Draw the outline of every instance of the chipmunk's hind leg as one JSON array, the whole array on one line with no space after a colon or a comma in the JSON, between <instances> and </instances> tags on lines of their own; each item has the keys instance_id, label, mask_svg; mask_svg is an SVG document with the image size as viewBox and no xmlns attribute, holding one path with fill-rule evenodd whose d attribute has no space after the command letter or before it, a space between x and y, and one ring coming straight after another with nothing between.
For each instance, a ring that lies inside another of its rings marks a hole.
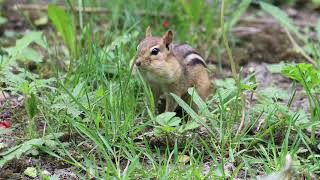
<instances>
[{"instance_id":1,"label":"chipmunk's hind leg","mask_svg":"<svg viewBox=\"0 0 320 180\"><path fill-rule=\"evenodd\" d=\"M195 102L192 101L192 97L187 93L181 97L184 102L190 106L193 110L194 111L197 113L198 113L198 107ZM175 110L177 116L186 119L184 120L188 120L192 118L191 117L188 113L188 112L184 110L181 106L177 106Z\"/></svg>"},{"instance_id":2,"label":"chipmunk's hind leg","mask_svg":"<svg viewBox=\"0 0 320 180\"><path fill-rule=\"evenodd\" d=\"M160 88L156 86L152 86L151 88L154 100L155 111L157 111L154 113L158 114L163 112L163 108L161 107L161 103L159 106L160 95L161 97L161 92Z\"/></svg>"},{"instance_id":3,"label":"chipmunk's hind leg","mask_svg":"<svg viewBox=\"0 0 320 180\"><path fill-rule=\"evenodd\" d=\"M165 112L173 112L177 106L177 104L174 98L169 94L167 94L166 97L166 105Z\"/></svg>"},{"instance_id":4,"label":"chipmunk's hind leg","mask_svg":"<svg viewBox=\"0 0 320 180\"><path fill-rule=\"evenodd\" d=\"M210 95L212 88L210 79L208 74L205 68L199 68L196 73L196 77L194 83L195 81L195 87L197 91L197 92L202 99L203 100L205 101L208 96Z\"/></svg>"},{"instance_id":5,"label":"chipmunk's hind leg","mask_svg":"<svg viewBox=\"0 0 320 180\"><path fill-rule=\"evenodd\" d=\"M191 96L187 93L185 94L181 97L183 101L187 104L196 112L197 112L197 107L196 105L192 100ZM189 114L181 107L179 105L176 109L176 112L179 117L183 117L187 119L191 119L190 118Z\"/></svg>"}]
</instances>

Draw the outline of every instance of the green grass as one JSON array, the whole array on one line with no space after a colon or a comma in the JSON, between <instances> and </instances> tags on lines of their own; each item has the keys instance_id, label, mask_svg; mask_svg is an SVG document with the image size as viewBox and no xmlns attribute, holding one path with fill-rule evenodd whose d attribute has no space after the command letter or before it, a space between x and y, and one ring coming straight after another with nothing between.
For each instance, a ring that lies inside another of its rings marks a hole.
<instances>
[{"instance_id":1,"label":"green grass","mask_svg":"<svg viewBox=\"0 0 320 180\"><path fill-rule=\"evenodd\" d=\"M186 0L172 1L116 1L84 1L80 0L73 3L112 9L112 13L100 14L90 14L64 11L53 5L49 7L49 17L61 37L54 30L46 37L35 33L22 42L18 40L11 50L18 49L29 53L20 54L4 49L8 54L0 54L0 81L4 84L1 89L25 95L25 108L28 115L28 139L41 139L34 147L77 168L79 175L84 178L113 179L146 179L150 178L163 179L214 179L253 178L259 175L282 171L288 153L293 159L293 167L295 176L309 178L320 173L319 140L315 137L319 124L320 111L319 94L319 58L314 60L317 64L309 67L293 65L297 70L292 72L293 67L289 67L289 71L283 70L283 74L303 85L310 102L310 118L303 117L303 113L290 111L290 102L286 104L278 101L279 95L288 93L294 102L296 83L293 83L293 92L280 90L275 93L256 91L255 73L244 79L236 73L237 81L230 79L213 82L217 88L206 102L202 101L192 89L188 90L201 111L197 115L186 102L182 101L180 97L173 95L177 102L189 115L189 121L185 118L173 118L169 113L162 116L156 116L149 86L141 78L132 76L129 62L135 53L136 46L143 37L145 28L149 25L153 28L154 33L159 35L167 29L161 25L163 21L169 21L171 29L175 30L175 40L190 42L196 47L208 47L204 50L206 56L224 51L224 44L230 29L245 10L250 2L245 0L241 2L229 0L225 1L225 14L224 32L220 26L220 3L213 2L209 7L195 0L191 6ZM11 66L18 67L17 60L28 63L40 59L37 63L37 73L32 73L21 67L16 75L11 73ZM243 104L244 92L254 93L259 97L257 102L249 108ZM30 43L37 44L46 55L44 58L30 50ZM41 140L51 134L54 141L44 144ZM41 121L47 125L42 129L37 129L35 125ZM237 126L244 117L244 127L237 132ZM157 12L163 12L167 17L152 16ZM44 72L41 66L49 66L50 72ZM43 79L42 73L50 74L50 79ZM63 133L68 139L64 140L57 133ZM288 29L294 33L299 33L294 29ZM9 152L10 156L15 156L14 152ZM60 47L63 42L67 48ZM314 49L313 54L320 53ZM21 151L30 150L24 147ZM8 154L0 154L4 158ZM66 1L65 6L71 5ZM70 16L64 17L67 12Z\"/></svg>"}]
</instances>

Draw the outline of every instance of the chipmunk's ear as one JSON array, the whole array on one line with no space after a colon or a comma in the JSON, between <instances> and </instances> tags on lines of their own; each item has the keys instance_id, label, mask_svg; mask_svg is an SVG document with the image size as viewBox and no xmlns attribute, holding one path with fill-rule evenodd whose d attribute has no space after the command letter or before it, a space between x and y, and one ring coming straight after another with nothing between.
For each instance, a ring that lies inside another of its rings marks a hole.
<instances>
[{"instance_id":1,"label":"chipmunk's ear","mask_svg":"<svg viewBox=\"0 0 320 180\"><path fill-rule=\"evenodd\" d=\"M150 26L148 26L145 33L145 37L151 37L152 35L152 31Z\"/></svg>"},{"instance_id":2,"label":"chipmunk's ear","mask_svg":"<svg viewBox=\"0 0 320 180\"><path fill-rule=\"evenodd\" d=\"M165 34L162 39L163 39L163 42L167 48L168 49L169 49L169 45L170 45L173 39L173 34L172 30L168 30Z\"/></svg>"}]
</instances>

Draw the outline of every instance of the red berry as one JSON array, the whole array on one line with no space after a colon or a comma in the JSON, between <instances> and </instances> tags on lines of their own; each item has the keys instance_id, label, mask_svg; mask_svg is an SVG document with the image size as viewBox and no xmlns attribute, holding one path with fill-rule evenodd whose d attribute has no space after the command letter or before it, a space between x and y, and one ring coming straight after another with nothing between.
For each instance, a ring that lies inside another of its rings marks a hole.
<instances>
[{"instance_id":1,"label":"red berry","mask_svg":"<svg viewBox=\"0 0 320 180\"><path fill-rule=\"evenodd\" d=\"M10 122L6 120L5 120L1 122L0 121L0 126L4 128L9 128L10 126Z\"/></svg>"},{"instance_id":2,"label":"red berry","mask_svg":"<svg viewBox=\"0 0 320 180\"><path fill-rule=\"evenodd\" d=\"M165 20L164 20L162 24L164 28L168 28L170 25L169 21Z\"/></svg>"}]
</instances>

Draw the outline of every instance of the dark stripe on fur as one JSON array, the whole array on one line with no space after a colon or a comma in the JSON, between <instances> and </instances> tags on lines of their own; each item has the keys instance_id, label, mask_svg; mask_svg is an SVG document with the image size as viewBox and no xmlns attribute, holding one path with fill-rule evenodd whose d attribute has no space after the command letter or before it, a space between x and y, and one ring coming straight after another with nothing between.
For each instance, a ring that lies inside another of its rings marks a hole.
<instances>
[{"instance_id":1,"label":"dark stripe on fur","mask_svg":"<svg viewBox=\"0 0 320 180\"><path fill-rule=\"evenodd\" d=\"M181 44L177 44L173 47L178 47L184 45L190 45L187 43L179 43Z\"/></svg>"},{"instance_id":2,"label":"dark stripe on fur","mask_svg":"<svg viewBox=\"0 0 320 180\"><path fill-rule=\"evenodd\" d=\"M189 65L193 66L199 64L204 65L202 66L207 67L205 63L203 62L204 61L198 58L194 58L192 59L191 60L187 65Z\"/></svg>"},{"instance_id":3,"label":"dark stripe on fur","mask_svg":"<svg viewBox=\"0 0 320 180\"><path fill-rule=\"evenodd\" d=\"M184 55L183 57L184 59L191 54L196 54L200 56L201 56L198 52L194 51L189 51L185 54Z\"/></svg>"}]
</instances>

